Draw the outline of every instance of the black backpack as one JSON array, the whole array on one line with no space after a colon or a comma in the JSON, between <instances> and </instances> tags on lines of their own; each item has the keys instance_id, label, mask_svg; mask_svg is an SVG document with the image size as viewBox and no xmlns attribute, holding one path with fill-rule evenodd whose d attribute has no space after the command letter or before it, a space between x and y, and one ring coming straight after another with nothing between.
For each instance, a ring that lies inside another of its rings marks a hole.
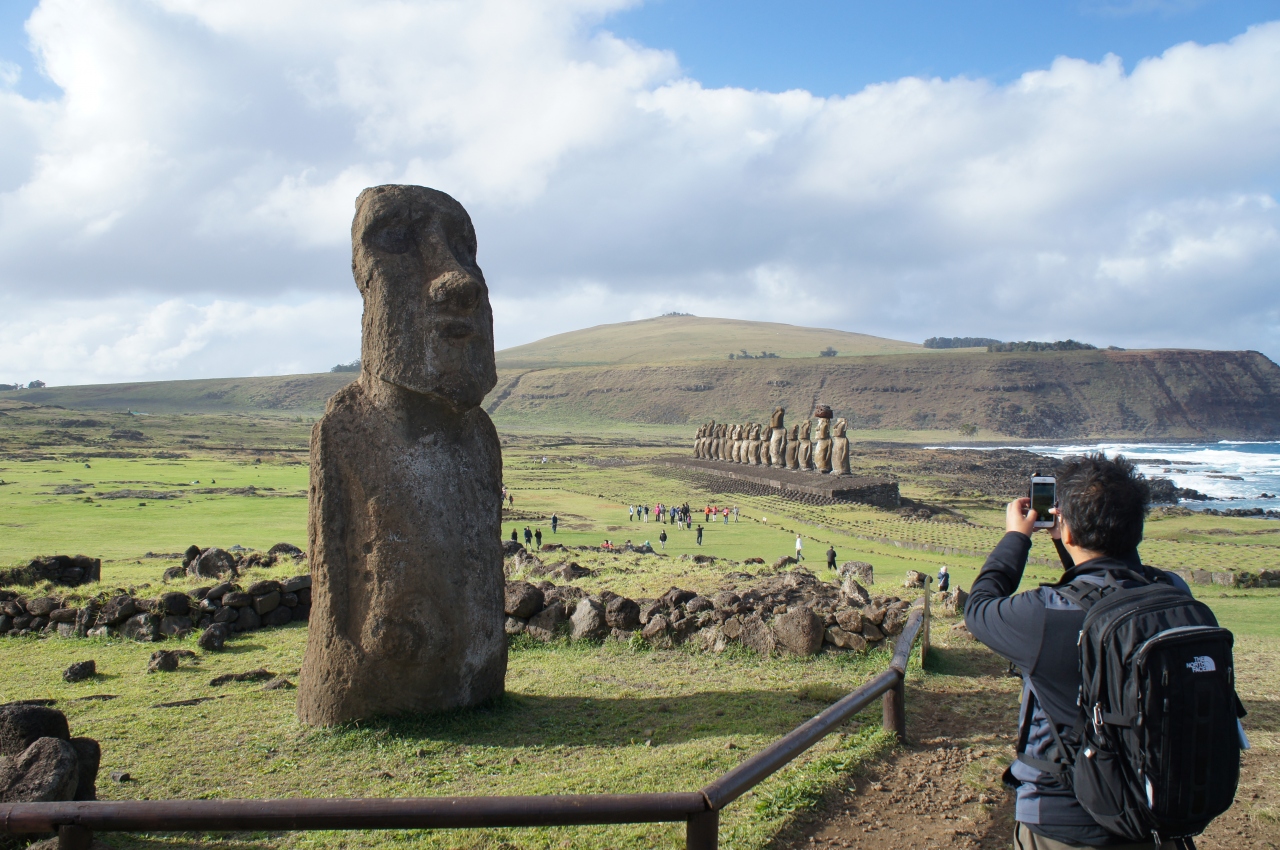
<instances>
[{"instance_id":1,"label":"black backpack","mask_svg":"<svg viewBox=\"0 0 1280 850\"><path fill-rule=\"evenodd\" d=\"M1064 738L1051 719L1049 724L1061 761L1047 762L1024 755L1026 729L1020 736L1018 760L1058 778L1102 827L1131 841L1170 840L1194 847L1190 839L1231 806L1238 784L1242 735L1238 719L1246 714L1234 690L1233 633L1219 626L1209 607L1171 584L1125 569L1112 569L1101 584L1079 579L1052 587L1086 611L1078 642L1081 682L1076 723Z\"/></svg>"}]
</instances>

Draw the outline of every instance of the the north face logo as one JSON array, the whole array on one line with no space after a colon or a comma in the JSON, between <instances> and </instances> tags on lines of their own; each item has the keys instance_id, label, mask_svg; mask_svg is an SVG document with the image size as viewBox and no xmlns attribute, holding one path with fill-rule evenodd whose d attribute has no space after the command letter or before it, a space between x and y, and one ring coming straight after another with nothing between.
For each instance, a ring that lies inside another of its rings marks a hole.
<instances>
[{"instance_id":1,"label":"the north face logo","mask_svg":"<svg viewBox=\"0 0 1280 850\"><path fill-rule=\"evenodd\" d=\"M1195 673L1212 672L1216 671L1216 666L1212 658L1208 656L1195 656L1192 661L1186 664L1187 668Z\"/></svg>"}]
</instances>

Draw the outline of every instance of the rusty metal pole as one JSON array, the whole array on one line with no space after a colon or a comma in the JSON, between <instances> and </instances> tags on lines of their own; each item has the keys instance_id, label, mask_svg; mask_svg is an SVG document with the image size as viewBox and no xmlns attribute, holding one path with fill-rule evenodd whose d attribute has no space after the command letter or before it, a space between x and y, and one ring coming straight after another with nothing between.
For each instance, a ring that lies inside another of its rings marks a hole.
<instances>
[{"instance_id":1,"label":"rusty metal pole","mask_svg":"<svg viewBox=\"0 0 1280 850\"><path fill-rule=\"evenodd\" d=\"M718 850L718 837L719 811L713 809L690 815L687 820L686 835L686 850Z\"/></svg>"},{"instance_id":2,"label":"rusty metal pole","mask_svg":"<svg viewBox=\"0 0 1280 850\"><path fill-rule=\"evenodd\" d=\"M898 743L902 744L906 742L905 695L905 687L903 679L899 677L895 685L884 693L882 700L883 713L882 727L896 736Z\"/></svg>"},{"instance_id":3,"label":"rusty metal pole","mask_svg":"<svg viewBox=\"0 0 1280 850\"><path fill-rule=\"evenodd\" d=\"M93 839L93 834L91 830L77 825L59 825L57 834L59 850L89 850Z\"/></svg>"}]
</instances>

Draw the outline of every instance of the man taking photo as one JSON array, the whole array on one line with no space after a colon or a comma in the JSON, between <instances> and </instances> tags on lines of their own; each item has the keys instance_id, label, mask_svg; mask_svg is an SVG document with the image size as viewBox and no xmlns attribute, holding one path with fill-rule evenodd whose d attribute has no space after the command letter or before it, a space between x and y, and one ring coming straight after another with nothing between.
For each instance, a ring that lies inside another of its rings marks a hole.
<instances>
[{"instance_id":1,"label":"man taking photo","mask_svg":"<svg viewBox=\"0 0 1280 850\"><path fill-rule=\"evenodd\" d=\"M1076 795L1082 793L1075 764L1092 752L1077 753L1083 716L1077 698L1082 696L1081 651L1078 644L1090 635L1084 624L1086 612L1076 598L1092 609L1110 591L1172 594L1173 604L1183 605L1178 592L1187 594L1186 607L1200 606L1209 621L1213 614L1192 599L1186 583L1177 576L1141 564L1138 554L1149 497L1146 480L1122 456L1109 460L1102 454L1070 459L1056 471L1056 523L1050 531L1066 570L1060 583L1015 593L1023 577L1037 515L1025 497L1008 504L1005 535L989 556L973 585L965 612L965 624L974 637L1018 667L1023 678L1017 759L1005 775L1006 783L1017 785L1014 850L1067 850L1096 847L1149 849L1183 847L1181 842L1148 838L1141 842L1103 827ZM1125 724L1121 718L1097 715L1108 723Z\"/></svg>"}]
</instances>

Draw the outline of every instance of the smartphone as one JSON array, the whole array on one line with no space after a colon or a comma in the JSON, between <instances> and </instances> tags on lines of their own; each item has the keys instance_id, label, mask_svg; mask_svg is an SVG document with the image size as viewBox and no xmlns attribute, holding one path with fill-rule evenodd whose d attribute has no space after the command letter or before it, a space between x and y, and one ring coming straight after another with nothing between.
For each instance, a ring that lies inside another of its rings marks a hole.
<instances>
[{"instance_id":1,"label":"smartphone","mask_svg":"<svg viewBox=\"0 0 1280 850\"><path fill-rule=\"evenodd\" d=\"M1037 528L1052 528L1055 522L1055 517L1049 511L1056 506L1056 478L1036 475L1032 477L1030 491L1031 509L1036 511L1038 517L1033 525Z\"/></svg>"}]
</instances>

